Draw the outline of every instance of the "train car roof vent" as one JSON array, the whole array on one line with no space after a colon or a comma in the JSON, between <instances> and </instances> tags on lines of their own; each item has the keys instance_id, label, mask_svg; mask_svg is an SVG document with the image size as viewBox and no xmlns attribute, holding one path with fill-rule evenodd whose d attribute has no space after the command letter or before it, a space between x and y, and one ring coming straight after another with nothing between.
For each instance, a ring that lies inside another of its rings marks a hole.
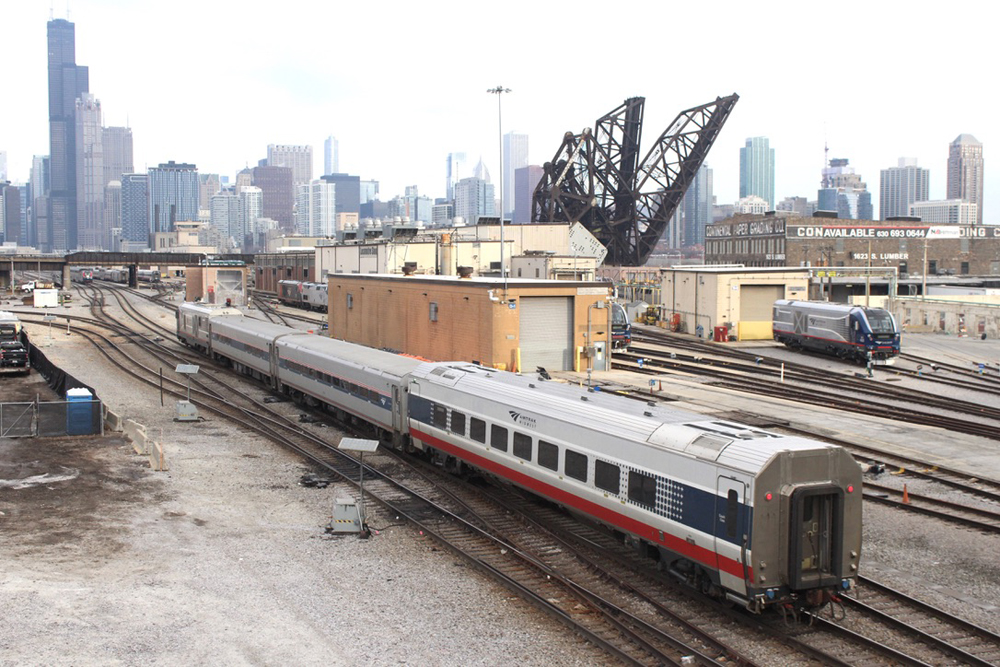
<instances>
[{"instance_id":1,"label":"train car roof vent","mask_svg":"<svg viewBox=\"0 0 1000 667\"><path fill-rule=\"evenodd\" d=\"M717 460L719 456L725 447L732 443L732 439L710 434L704 434L698 436L685 447L685 451L696 456L713 460Z\"/></svg>"}]
</instances>

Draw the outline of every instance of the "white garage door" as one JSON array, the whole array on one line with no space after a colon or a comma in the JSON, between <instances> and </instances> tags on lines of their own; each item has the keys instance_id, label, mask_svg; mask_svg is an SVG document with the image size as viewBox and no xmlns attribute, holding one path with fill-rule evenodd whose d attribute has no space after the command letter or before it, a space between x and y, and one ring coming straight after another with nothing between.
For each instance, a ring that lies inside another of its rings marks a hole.
<instances>
[{"instance_id":1,"label":"white garage door","mask_svg":"<svg viewBox=\"0 0 1000 667\"><path fill-rule=\"evenodd\" d=\"M572 297L521 297L520 302L519 329L522 370L534 371L539 365L547 370L572 370L573 366Z\"/></svg>"}]
</instances>

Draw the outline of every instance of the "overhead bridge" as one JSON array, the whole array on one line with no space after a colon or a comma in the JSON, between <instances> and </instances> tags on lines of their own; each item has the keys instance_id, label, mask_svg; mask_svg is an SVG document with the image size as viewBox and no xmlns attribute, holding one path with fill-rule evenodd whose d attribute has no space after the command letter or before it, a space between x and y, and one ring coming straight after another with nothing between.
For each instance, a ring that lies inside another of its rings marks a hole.
<instances>
[{"instance_id":1,"label":"overhead bridge","mask_svg":"<svg viewBox=\"0 0 1000 667\"><path fill-rule=\"evenodd\" d=\"M13 255L0 258L0 286L10 288L15 272L49 272L61 274L64 286L70 282L70 266L94 267L99 266L149 267L182 266L254 265L254 254L234 254L218 255L198 253L137 252L133 253L99 252L84 251L72 253L61 257L49 255Z\"/></svg>"}]
</instances>

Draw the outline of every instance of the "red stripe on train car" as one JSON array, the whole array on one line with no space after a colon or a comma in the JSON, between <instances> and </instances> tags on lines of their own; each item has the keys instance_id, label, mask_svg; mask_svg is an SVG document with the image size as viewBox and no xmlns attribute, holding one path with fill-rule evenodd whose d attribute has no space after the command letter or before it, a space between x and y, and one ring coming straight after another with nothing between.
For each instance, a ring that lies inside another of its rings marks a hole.
<instances>
[{"instance_id":1,"label":"red stripe on train car","mask_svg":"<svg viewBox=\"0 0 1000 667\"><path fill-rule=\"evenodd\" d=\"M720 555L709 549L691 544L681 538L664 532L661 540L659 529L619 513L484 457L428 433L414 429L411 422L411 437L423 441L429 445L462 459L479 468L487 470L564 505L569 506L632 534L638 535L654 543L658 543L675 552L713 568L717 567L728 574L742 579L744 575L744 566L736 560ZM746 567L749 582L754 582L752 567Z\"/></svg>"}]
</instances>

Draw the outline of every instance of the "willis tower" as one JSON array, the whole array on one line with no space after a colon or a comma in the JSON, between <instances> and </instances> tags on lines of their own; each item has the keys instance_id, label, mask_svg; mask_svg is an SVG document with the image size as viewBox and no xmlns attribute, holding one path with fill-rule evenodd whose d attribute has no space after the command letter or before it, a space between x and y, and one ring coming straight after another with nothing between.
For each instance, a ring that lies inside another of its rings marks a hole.
<instances>
[{"instance_id":1,"label":"willis tower","mask_svg":"<svg viewBox=\"0 0 1000 667\"><path fill-rule=\"evenodd\" d=\"M38 244L43 252L63 252L77 248L77 202L75 108L76 99L89 90L89 68L75 64L75 25L65 19L54 19L47 23L50 142L50 189L47 225L38 231Z\"/></svg>"}]
</instances>

